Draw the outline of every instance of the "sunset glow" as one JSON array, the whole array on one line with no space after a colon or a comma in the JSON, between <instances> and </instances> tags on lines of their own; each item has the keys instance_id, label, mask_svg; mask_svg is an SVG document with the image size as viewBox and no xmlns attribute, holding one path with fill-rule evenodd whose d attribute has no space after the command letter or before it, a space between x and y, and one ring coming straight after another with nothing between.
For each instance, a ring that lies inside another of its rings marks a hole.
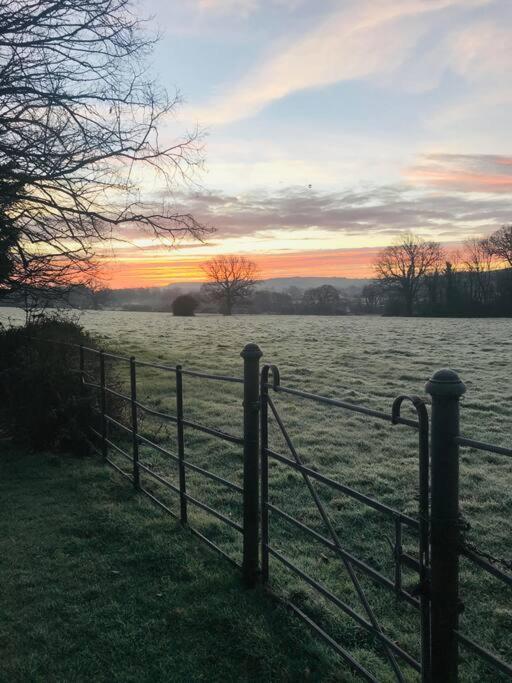
<instances>
[{"instance_id":1,"label":"sunset glow","mask_svg":"<svg viewBox=\"0 0 512 683\"><path fill-rule=\"evenodd\" d=\"M364 278L372 277L372 261L378 251L377 247L357 249L314 251L285 254L274 253L250 255L257 265L261 279L304 276ZM111 288L123 288L157 286L163 286L173 283L197 282L206 279L200 265L206 260L193 257L172 256L150 257L144 259L128 258L105 262L103 275Z\"/></svg>"},{"instance_id":2,"label":"sunset glow","mask_svg":"<svg viewBox=\"0 0 512 683\"><path fill-rule=\"evenodd\" d=\"M216 253L241 253L257 262L262 277L307 276L369 277L376 252L405 230L444 243L459 243L467 238L488 234L511 220L512 164L509 123L512 58L512 4L506 0L336 0L318 4L302 0L188 0L181 3L148 0L141 4L164 34L155 54L155 73L171 92L177 83L186 100L176 119L164 126L161 137L170 140L197 125L205 131L205 168L164 198L154 179L140 178L141 196L170 202L214 229L203 244L188 241L171 247L134 231L101 260L105 280L111 288L159 285L204 279L200 264Z\"/></svg>"}]
</instances>

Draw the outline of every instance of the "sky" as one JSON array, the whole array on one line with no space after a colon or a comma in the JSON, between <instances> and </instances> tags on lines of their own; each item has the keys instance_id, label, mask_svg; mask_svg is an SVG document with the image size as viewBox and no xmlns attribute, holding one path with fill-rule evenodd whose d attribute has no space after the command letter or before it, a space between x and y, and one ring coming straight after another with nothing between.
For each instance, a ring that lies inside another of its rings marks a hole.
<instances>
[{"instance_id":1,"label":"sky","mask_svg":"<svg viewBox=\"0 0 512 683\"><path fill-rule=\"evenodd\" d=\"M203 279L200 264L216 253L240 253L256 261L262 277L307 276L369 277L376 252L405 231L452 245L470 237L485 235L512 219L512 138L510 130L512 55L512 0L139 0L139 13L152 16L152 24L162 35L151 62L154 74L171 93L178 87L184 103L160 133L167 140L198 126L204 133L204 166L188 183L176 187L170 200L215 230L203 244L183 239L172 248L140 235L106 255L110 287L149 286ZM156 190L142 185L142 195Z\"/></svg>"}]
</instances>

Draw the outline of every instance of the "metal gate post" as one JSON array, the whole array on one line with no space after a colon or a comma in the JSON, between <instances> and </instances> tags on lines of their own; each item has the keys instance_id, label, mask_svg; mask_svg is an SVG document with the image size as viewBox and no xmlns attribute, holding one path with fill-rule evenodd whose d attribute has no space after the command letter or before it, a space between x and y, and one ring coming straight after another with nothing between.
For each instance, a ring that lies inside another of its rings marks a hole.
<instances>
[{"instance_id":1,"label":"metal gate post","mask_svg":"<svg viewBox=\"0 0 512 683\"><path fill-rule=\"evenodd\" d=\"M261 372L260 395L261 406L260 417L260 437L261 441L260 448L261 480L261 579L263 584L267 584L269 579L269 553L268 549L269 537L269 521L268 500L268 456L267 452L268 446L268 384L269 366L265 366Z\"/></svg>"},{"instance_id":2,"label":"metal gate post","mask_svg":"<svg viewBox=\"0 0 512 683\"><path fill-rule=\"evenodd\" d=\"M259 570L259 428L259 410L260 406L259 385L259 366L262 353L260 349L256 344L251 343L246 345L241 353L244 363L244 396L243 401L244 423L244 461L243 484L243 576L245 584L251 588L255 586L258 580Z\"/></svg>"},{"instance_id":3,"label":"metal gate post","mask_svg":"<svg viewBox=\"0 0 512 683\"><path fill-rule=\"evenodd\" d=\"M444 369L435 373L426 386L426 390L432 397L431 441L431 662L432 682L456 683L458 679L458 645L455 632L458 626L459 602L458 592L459 568L459 455L455 437L459 436L459 401L466 388L455 371Z\"/></svg>"}]
</instances>

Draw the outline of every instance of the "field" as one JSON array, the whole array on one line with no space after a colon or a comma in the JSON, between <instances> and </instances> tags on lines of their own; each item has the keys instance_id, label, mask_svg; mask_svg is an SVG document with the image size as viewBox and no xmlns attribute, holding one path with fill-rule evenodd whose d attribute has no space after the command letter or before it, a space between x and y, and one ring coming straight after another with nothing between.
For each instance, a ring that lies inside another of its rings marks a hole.
<instances>
[{"instance_id":1,"label":"field","mask_svg":"<svg viewBox=\"0 0 512 683\"><path fill-rule=\"evenodd\" d=\"M176 318L166 314L87 312L81 318L86 328L102 336L107 346L125 354L195 369L241 376L242 361L239 355L246 341L258 342L264 354L263 361L279 365L282 384L388 411L396 394L424 394L425 381L440 367L453 367L465 382L468 390L462 402L462 433L467 436L508 447L512 428L512 321L488 319L466 320L255 316ZM280 395L275 400L285 424L303 460L316 470L415 517L417 513L417 437L415 431ZM464 517L471 525L467 539L492 555L510 557L512 463L504 457L464 450L461 457L461 506ZM512 661L512 603L501 583L463 563L461 596L465 605L460 630ZM391 524L381 515L319 485L318 490L346 549L392 577ZM318 621L382 681L395 680L380 650L352 620L333 612L274 560L271 564L271 582L276 594L291 598ZM276 518L271 523L271 543L359 611L358 601L342 564L331 554ZM237 384L225 385L187 377L185 384L185 414L190 418L235 434L241 434L241 391ZM384 630L406 649L417 655L418 625L414 610L364 579L363 586ZM271 469L270 500L321 533L327 534L302 479L277 463ZM241 449L187 429L186 456L192 462L240 484L241 478ZM139 400L163 412L175 410L174 378L171 374L141 367L138 372ZM191 472L187 473L189 493L240 521L239 496ZM190 509L192 523L238 560L241 544L238 534L200 510ZM503 680L468 653L462 652L462 680L470 682ZM141 432L174 450L174 426L145 418ZM142 452L143 461L176 482L176 467L150 450ZM125 383L128 367L118 364L108 372L113 381ZM274 428L271 434L272 448L288 456L285 445ZM414 537L408 534L403 542L413 555L417 544ZM179 509L171 494L158 490L174 510ZM0 320L17 317L15 311L3 309ZM416 674L404 667L406 680L416 681ZM94 358L89 358L87 369L95 374ZM415 577L405 574L412 585Z\"/></svg>"}]
</instances>

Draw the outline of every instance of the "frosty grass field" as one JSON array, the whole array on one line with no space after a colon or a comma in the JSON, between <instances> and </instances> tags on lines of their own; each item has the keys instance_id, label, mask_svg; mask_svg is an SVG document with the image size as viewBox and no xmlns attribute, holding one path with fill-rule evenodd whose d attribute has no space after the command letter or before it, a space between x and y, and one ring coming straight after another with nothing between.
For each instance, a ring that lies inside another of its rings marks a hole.
<instances>
[{"instance_id":1,"label":"frosty grass field","mask_svg":"<svg viewBox=\"0 0 512 683\"><path fill-rule=\"evenodd\" d=\"M250 340L259 344L264 354L262 362L274 363L280 368L282 384L388 411L396 394L424 394L425 381L439 368L450 367L458 372L468 388L461 407L461 432L466 436L510 447L512 430L512 319L408 319L368 317L202 316L178 319L167 313L87 312L80 318L85 328L103 337L106 347L138 358L236 376L242 376L241 348ZM417 515L417 433L413 430L280 394L274 399L300 455L309 466L409 514ZM467 450L461 451L461 509L471 526L466 539L491 554L510 559L512 504L512 462L508 458ZM512 602L509 588L462 560L462 631L511 662L512 658ZM392 577L391 539L393 530L388 518L320 484L317 488L347 550ZM271 583L278 594L292 597L381 680L395 680L378 646L349 618L335 612L274 560L271 564ZM271 520L270 543L362 613L344 567L331 553L277 518ZM184 377L186 417L241 435L241 386ZM413 654L418 655L418 619L413 609L361 576L368 598L385 632ZM270 500L326 536L326 530L299 475L277 463L271 465ZM186 458L237 483L241 482L241 448L186 429ZM138 371L138 399L163 412L175 410L173 374L140 367ZM240 521L239 495L187 471L188 493ZM242 542L237 532L190 505L190 522L238 560ZM494 681L505 680L462 650L461 681ZM141 430L149 438L174 448L175 426L145 418ZM175 466L156 453L143 448L141 459L174 481L178 480ZM173 495L145 477L144 486L157 491L173 509L179 510ZM271 431L271 447L287 456L286 447L276 430ZM0 322L19 321L20 313L11 309L0 310ZM404 546L414 555L417 548L414 536L405 532ZM118 381L127 382L129 368L118 363ZM417 680L416 674L404 664L407 680ZM405 570L404 577L412 586L416 577ZM89 372L95 372L94 358L88 361Z\"/></svg>"}]
</instances>

